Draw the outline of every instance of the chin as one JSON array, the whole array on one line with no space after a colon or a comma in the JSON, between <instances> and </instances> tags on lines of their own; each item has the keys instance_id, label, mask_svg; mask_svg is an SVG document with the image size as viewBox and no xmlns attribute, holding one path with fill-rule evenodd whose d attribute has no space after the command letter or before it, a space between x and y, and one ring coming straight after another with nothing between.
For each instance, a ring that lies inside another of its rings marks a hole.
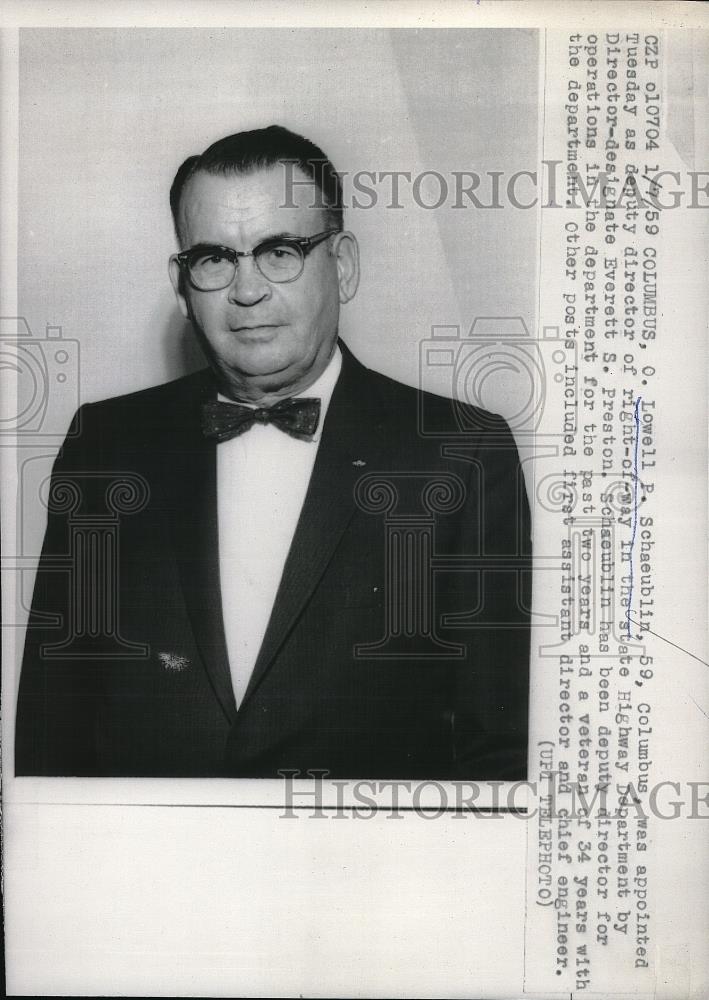
<instances>
[{"instance_id":1,"label":"chin","mask_svg":"<svg viewBox=\"0 0 709 1000\"><path fill-rule=\"evenodd\" d=\"M246 376L263 377L276 374L288 368L293 360L283 356L281 352L268 349L268 345L254 345L254 349L242 350L231 358L225 359L227 367Z\"/></svg>"}]
</instances>

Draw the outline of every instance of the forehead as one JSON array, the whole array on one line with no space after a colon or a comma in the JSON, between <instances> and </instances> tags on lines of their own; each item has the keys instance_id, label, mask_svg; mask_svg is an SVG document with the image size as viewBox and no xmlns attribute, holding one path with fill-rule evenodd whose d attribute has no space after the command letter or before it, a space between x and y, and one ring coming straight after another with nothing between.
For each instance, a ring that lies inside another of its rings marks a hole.
<instances>
[{"instance_id":1,"label":"forehead","mask_svg":"<svg viewBox=\"0 0 709 1000\"><path fill-rule=\"evenodd\" d=\"M227 242L227 238L259 238L280 233L291 233L295 235L310 235L324 228L325 212L319 206L320 192L314 184L299 168L287 168L281 163L245 174L215 175L199 171L189 179L183 192L180 208L180 228L188 244L200 242Z\"/></svg>"}]
</instances>

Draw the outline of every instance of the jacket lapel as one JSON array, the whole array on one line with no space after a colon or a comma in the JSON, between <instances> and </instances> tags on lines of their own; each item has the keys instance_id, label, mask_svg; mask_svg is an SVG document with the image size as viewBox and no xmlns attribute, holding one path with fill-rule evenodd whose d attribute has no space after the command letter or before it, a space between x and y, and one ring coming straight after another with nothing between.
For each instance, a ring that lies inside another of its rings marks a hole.
<instances>
[{"instance_id":1,"label":"jacket lapel","mask_svg":"<svg viewBox=\"0 0 709 1000\"><path fill-rule=\"evenodd\" d=\"M326 416L317 456L303 507L286 562L269 623L240 711L249 701L306 605L326 568L340 539L355 511L354 488L357 480L373 466L375 451L381 438L378 429L382 419L377 399L373 397L366 370L340 341L343 364Z\"/></svg>"},{"instance_id":2,"label":"jacket lapel","mask_svg":"<svg viewBox=\"0 0 709 1000\"><path fill-rule=\"evenodd\" d=\"M356 508L353 491L358 478L376 467L375 458L381 445L382 403L373 393L368 373L340 340L343 357L342 370L331 399L309 486L285 566L265 636L240 711L246 706L308 602ZM163 451L168 492L167 507L184 596L194 635L215 694L229 720L234 723L237 715L224 632L220 583L215 442L206 440L201 432L200 405L216 393L208 369L192 377L187 398L182 396L166 434L170 443Z\"/></svg>"},{"instance_id":3,"label":"jacket lapel","mask_svg":"<svg viewBox=\"0 0 709 1000\"><path fill-rule=\"evenodd\" d=\"M208 370L195 376L195 389L175 417L169 436L176 444L166 451L167 475L172 484L169 503L172 539L179 567L184 596L194 635L213 689L228 719L233 723L236 717L236 707L231 678L223 622L220 584L216 485L216 443L205 439L201 431L201 405L208 398L216 394Z\"/></svg>"}]
</instances>

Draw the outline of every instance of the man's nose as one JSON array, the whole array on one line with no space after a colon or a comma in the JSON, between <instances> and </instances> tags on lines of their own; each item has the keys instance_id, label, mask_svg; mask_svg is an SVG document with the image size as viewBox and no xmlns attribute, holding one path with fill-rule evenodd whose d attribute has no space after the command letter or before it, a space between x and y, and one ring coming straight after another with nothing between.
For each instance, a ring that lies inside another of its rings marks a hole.
<instances>
[{"instance_id":1,"label":"man's nose","mask_svg":"<svg viewBox=\"0 0 709 1000\"><path fill-rule=\"evenodd\" d=\"M253 256L239 258L233 280L228 289L228 298L231 303L240 305L251 306L270 296L271 292L270 284L257 268Z\"/></svg>"}]
</instances>

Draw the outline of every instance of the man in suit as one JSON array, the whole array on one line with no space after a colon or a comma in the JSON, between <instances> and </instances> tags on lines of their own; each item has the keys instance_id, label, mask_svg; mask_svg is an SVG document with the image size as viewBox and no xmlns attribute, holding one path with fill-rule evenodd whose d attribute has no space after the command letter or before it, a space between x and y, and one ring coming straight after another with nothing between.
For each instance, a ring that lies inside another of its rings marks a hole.
<instances>
[{"instance_id":1,"label":"man in suit","mask_svg":"<svg viewBox=\"0 0 709 1000\"><path fill-rule=\"evenodd\" d=\"M80 408L53 471L47 529L26 643L17 716L16 774L277 777L281 771L327 770L332 777L520 779L526 776L529 624L529 514L516 448L502 418L411 389L363 367L338 337L339 310L356 292L360 272L356 239L344 229L340 181L330 161L310 141L276 126L227 137L181 165L170 198L181 252L170 258L170 274L180 309L191 321L210 366L175 382ZM420 433L422 412L432 436Z\"/></svg>"}]
</instances>

